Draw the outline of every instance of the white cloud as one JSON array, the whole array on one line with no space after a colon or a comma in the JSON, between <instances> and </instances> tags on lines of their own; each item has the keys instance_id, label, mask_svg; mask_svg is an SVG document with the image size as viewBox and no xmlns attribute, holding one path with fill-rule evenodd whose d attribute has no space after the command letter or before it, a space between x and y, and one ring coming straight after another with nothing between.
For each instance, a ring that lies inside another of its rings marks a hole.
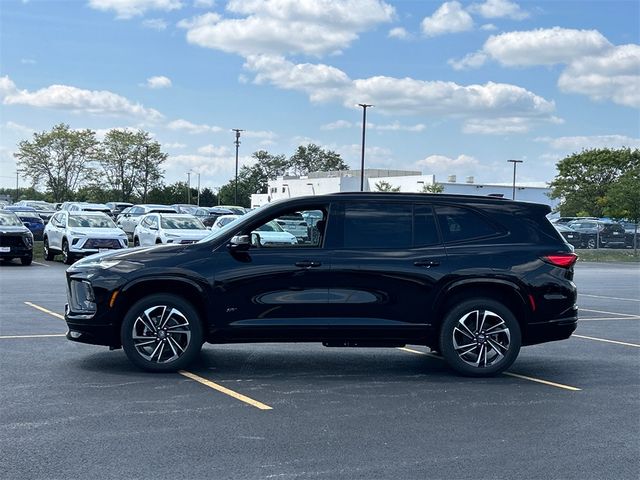
<instances>
[{"instance_id":1,"label":"white cloud","mask_svg":"<svg viewBox=\"0 0 640 480\"><path fill-rule=\"evenodd\" d=\"M508 117L493 119L469 119L464 122L462 132L469 134L474 134L497 135L524 133L528 132L535 126L541 123L546 123L561 124L565 121L557 117L552 116L547 118L542 119L525 117Z\"/></svg>"},{"instance_id":2,"label":"white cloud","mask_svg":"<svg viewBox=\"0 0 640 480\"><path fill-rule=\"evenodd\" d=\"M485 18L508 18L516 20L521 20L529 17L529 13L525 11L517 4L508 0L486 0L484 3L471 5L468 10L473 13L476 13Z\"/></svg>"},{"instance_id":3,"label":"white cloud","mask_svg":"<svg viewBox=\"0 0 640 480\"><path fill-rule=\"evenodd\" d=\"M224 156L229 154L229 149L224 146L216 146L212 144L208 144L197 149L198 153L202 155L215 156Z\"/></svg>"},{"instance_id":4,"label":"white cloud","mask_svg":"<svg viewBox=\"0 0 640 480\"><path fill-rule=\"evenodd\" d=\"M123 115L141 117L154 121L161 119L162 115L157 110L146 108L139 103L134 103L124 97L109 91L86 90L66 85L54 85L32 92L17 89L15 83L7 76L0 78L0 96L4 105L25 105L40 108L52 108L101 115Z\"/></svg>"},{"instance_id":5,"label":"white cloud","mask_svg":"<svg viewBox=\"0 0 640 480\"><path fill-rule=\"evenodd\" d=\"M183 5L181 0L89 0L89 6L94 9L104 11L114 10L118 19L129 19L136 16L143 16L147 11L154 10L168 11L180 9Z\"/></svg>"},{"instance_id":6,"label":"white cloud","mask_svg":"<svg viewBox=\"0 0 640 480\"><path fill-rule=\"evenodd\" d=\"M401 27L395 27L397 28L393 28L389 31L387 36L390 38L402 39L406 39L410 37L410 36L406 29L405 29Z\"/></svg>"},{"instance_id":7,"label":"white cloud","mask_svg":"<svg viewBox=\"0 0 640 480\"><path fill-rule=\"evenodd\" d=\"M483 24L480 28L481 30L486 31L492 31L497 30L498 27L493 24L489 23L487 24Z\"/></svg>"},{"instance_id":8,"label":"white cloud","mask_svg":"<svg viewBox=\"0 0 640 480\"><path fill-rule=\"evenodd\" d=\"M525 89L514 85L489 82L483 85L461 85L451 82L418 80L410 78L399 78L380 76L353 80L340 70L323 64L295 64L279 57L263 57L249 58L245 66L256 73L256 83L268 82L281 88L306 92L312 102L341 101L347 108L355 108L358 103L367 103L375 105L376 111L386 114L405 115L448 115L454 117L500 117L504 116L547 117L555 108L555 104Z\"/></svg>"},{"instance_id":9,"label":"white cloud","mask_svg":"<svg viewBox=\"0 0 640 480\"><path fill-rule=\"evenodd\" d=\"M418 132L423 132L426 128L425 124L404 125L396 121L389 124L378 124L370 122L367 122L367 130L386 131L395 131ZM322 130L332 130L352 128L356 127L361 128L362 127L361 123L354 123L343 120L338 120L338 121L323 125L319 128Z\"/></svg>"},{"instance_id":10,"label":"white cloud","mask_svg":"<svg viewBox=\"0 0 640 480\"><path fill-rule=\"evenodd\" d=\"M34 59L28 58L22 58L20 61L21 64L26 65L33 65L37 63Z\"/></svg>"},{"instance_id":11,"label":"white cloud","mask_svg":"<svg viewBox=\"0 0 640 480\"><path fill-rule=\"evenodd\" d=\"M217 126L211 126L204 124L195 124L186 120L182 119L178 119L170 122L166 127L172 130L182 130L186 131L191 134L212 133L216 133L221 132L226 130L222 128Z\"/></svg>"},{"instance_id":12,"label":"white cloud","mask_svg":"<svg viewBox=\"0 0 640 480\"><path fill-rule=\"evenodd\" d=\"M355 125L353 123L345 120L337 120L337 121L326 124L321 126L320 129L323 130L334 130L351 128Z\"/></svg>"},{"instance_id":13,"label":"white cloud","mask_svg":"<svg viewBox=\"0 0 640 480\"><path fill-rule=\"evenodd\" d=\"M167 143L162 143L162 147L164 148L175 149L182 149L187 147L187 145L183 143L177 142L171 142Z\"/></svg>"},{"instance_id":14,"label":"white cloud","mask_svg":"<svg viewBox=\"0 0 640 480\"><path fill-rule=\"evenodd\" d=\"M589 56L576 59L568 65L559 78L558 83L559 88L564 92L584 94L595 100L610 100L618 104L633 107L640 107L640 45L630 44L613 48L599 55Z\"/></svg>"},{"instance_id":15,"label":"white cloud","mask_svg":"<svg viewBox=\"0 0 640 480\"><path fill-rule=\"evenodd\" d=\"M462 154L457 157L448 157L444 155L431 155L423 159L416 162L417 167L426 167L431 171L449 172L453 169L475 167L480 163L475 157L463 154Z\"/></svg>"},{"instance_id":16,"label":"white cloud","mask_svg":"<svg viewBox=\"0 0 640 480\"><path fill-rule=\"evenodd\" d=\"M158 18L152 19L146 19L142 21L142 26L146 28L155 30L159 31L163 31L167 29L168 24L165 20Z\"/></svg>"},{"instance_id":17,"label":"white cloud","mask_svg":"<svg viewBox=\"0 0 640 480\"><path fill-rule=\"evenodd\" d=\"M187 29L187 40L192 44L247 56L265 54L275 55L288 54L305 54L318 56L339 51L347 47L358 38L358 34L369 29L378 24L388 22L394 18L395 10L381 0L346 0L337 2L328 0L274 0L258 1L230 0L226 8L234 17L224 18L214 13L209 13L179 22L180 27Z\"/></svg>"},{"instance_id":18,"label":"white cloud","mask_svg":"<svg viewBox=\"0 0 640 480\"><path fill-rule=\"evenodd\" d=\"M428 36L432 37L444 34L461 32L473 29L473 20L469 14L464 10L459 2L455 1L443 3L434 13L432 16L423 18L421 25L423 33Z\"/></svg>"},{"instance_id":19,"label":"white cloud","mask_svg":"<svg viewBox=\"0 0 640 480\"><path fill-rule=\"evenodd\" d=\"M503 65L516 66L550 65L570 62L575 59L587 55L592 55L610 48L611 44L598 30L579 30L554 27L549 29L539 29L528 31L514 31L492 36L484 43L483 52Z\"/></svg>"},{"instance_id":20,"label":"white cloud","mask_svg":"<svg viewBox=\"0 0 640 480\"><path fill-rule=\"evenodd\" d=\"M10 130L22 134L27 134L29 135L35 132L35 129L12 121L8 121L2 125L2 129Z\"/></svg>"},{"instance_id":21,"label":"white cloud","mask_svg":"<svg viewBox=\"0 0 640 480\"><path fill-rule=\"evenodd\" d=\"M451 59L448 60L448 64L455 70L463 70L471 68L477 68L481 66L485 63L487 59L487 55L482 52L475 52L466 55L466 56L459 60Z\"/></svg>"},{"instance_id":22,"label":"white cloud","mask_svg":"<svg viewBox=\"0 0 640 480\"><path fill-rule=\"evenodd\" d=\"M212 0L194 0L193 4L194 8L210 8L214 6L216 1Z\"/></svg>"},{"instance_id":23,"label":"white cloud","mask_svg":"<svg viewBox=\"0 0 640 480\"><path fill-rule=\"evenodd\" d=\"M241 135L248 138L255 138L270 141L274 140L277 136L274 132L270 131L261 131L247 130L243 132L242 131Z\"/></svg>"},{"instance_id":24,"label":"white cloud","mask_svg":"<svg viewBox=\"0 0 640 480\"><path fill-rule=\"evenodd\" d=\"M164 76L154 76L147 79L146 84L143 85L148 88L155 89L159 89L168 88L172 86L172 81L168 77Z\"/></svg>"},{"instance_id":25,"label":"white cloud","mask_svg":"<svg viewBox=\"0 0 640 480\"><path fill-rule=\"evenodd\" d=\"M640 148L640 138L636 138L615 134L609 135L581 136L570 136L551 138L553 137L540 137L535 140L546 143L554 149L558 150L576 152L584 149L599 148L621 148L625 147L632 148Z\"/></svg>"}]
</instances>

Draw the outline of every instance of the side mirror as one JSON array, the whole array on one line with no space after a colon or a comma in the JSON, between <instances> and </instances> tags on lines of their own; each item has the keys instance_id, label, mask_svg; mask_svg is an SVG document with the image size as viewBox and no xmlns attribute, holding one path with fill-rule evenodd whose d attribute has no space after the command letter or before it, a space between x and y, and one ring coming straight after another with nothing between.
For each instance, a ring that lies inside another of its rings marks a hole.
<instances>
[{"instance_id":1,"label":"side mirror","mask_svg":"<svg viewBox=\"0 0 640 480\"><path fill-rule=\"evenodd\" d=\"M247 251L251 246L251 237L248 235L237 235L232 237L227 247L232 251Z\"/></svg>"},{"instance_id":2,"label":"side mirror","mask_svg":"<svg viewBox=\"0 0 640 480\"><path fill-rule=\"evenodd\" d=\"M261 242L261 238L259 234L254 232L252 232L251 237L251 245L258 248L262 246Z\"/></svg>"}]
</instances>

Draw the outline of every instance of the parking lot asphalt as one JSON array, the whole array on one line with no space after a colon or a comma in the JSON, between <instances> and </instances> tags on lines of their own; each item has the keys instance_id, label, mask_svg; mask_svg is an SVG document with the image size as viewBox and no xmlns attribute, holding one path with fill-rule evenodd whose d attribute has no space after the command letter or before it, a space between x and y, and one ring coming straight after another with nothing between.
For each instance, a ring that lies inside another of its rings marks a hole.
<instances>
[{"instance_id":1,"label":"parking lot asphalt","mask_svg":"<svg viewBox=\"0 0 640 480\"><path fill-rule=\"evenodd\" d=\"M640 267L629 264L577 264L576 271L581 321L575 335L569 340L524 348L509 373L495 378L474 379L457 376L424 347L408 345L406 349L334 349L314 344L206 345L196 365L181 374L150 374L134 369L122 351L67 342L61 317L65 301L64 264L46 261L27 267L3 264L0 268L0 393L0 478L283 478L325 478L478 479L491 478L634 479L640 477Z\"/></svg>"}]
</instances>

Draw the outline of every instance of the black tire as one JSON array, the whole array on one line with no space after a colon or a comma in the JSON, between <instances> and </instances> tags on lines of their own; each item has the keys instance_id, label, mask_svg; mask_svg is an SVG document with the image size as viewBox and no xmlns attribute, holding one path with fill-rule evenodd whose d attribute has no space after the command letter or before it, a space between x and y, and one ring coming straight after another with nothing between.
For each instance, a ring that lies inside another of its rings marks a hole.
<instances>
[{"instance_id":1,"label":"black tire","mask_svg":"<svg viewBox=\"0 0 640 480\"><path fill-rule=\"evenodd\" d=\"M64 264L69 265L73 264L74 260L73 256L69 251L69 247L67 239L63 239L62 244L62 250L63 260Z\"/></svg>"},{"instance_id":2,"label":"black tire","mask_svg":"<svg viewBox=\"0 0 640 480\"><path fill-rule=\"evenodd\" d=\"M44 252L44 257L46 261L53 261L55 257L55 253L50 249L48 241L48 239L45 235L44 240L43 250Z\"/></svg>"},{"instance_id":3,"label":"black tire","mask_svg":"<svg viewBox=\"0 0 640 480\"><path fill-rule=\"evenodd\" d=\"M590 249L595 249L596 247L596 240L592 238L587 240L587 248Z\"/></svg>"},{"instance_id":4,"label":"black tire","mask_svg":"<svg viewBox=\"0 0 640 480\"><path fill-rule=\"evenodd\" d=\"M134 237L133 242L134 247L140 246L140 243L138 237Z\"/></svg>"},{"instance_id":5,"label":"black tire","mask_svg":"<svg viewBox=\"0 0 640 480\"><path fill-rule=\"evenodd\" d=\"M121 326L121 340L124 351L131 362L138 367L145 370L155 372L169 372L182 369L194 361L201 349L203 342L203 327L196 309L187 301L177 296L166 294L154 294L146 297L135 303L128 311ZM158 323L164 320L166 324L162 329L158 329ZM163 317L168 311L173 315ZM187 325L177 323L186 321ZM134 331L137 338L134 339Z\"/></svg>"},{"instance_id":6,"label":"black tire","mask_svg":"<svg viewBox=\"0 0 640 480\"><path fill-rule=\"evenodd\" d=\"M33 260L33 255L26 257L21 257L21 259L20 259L23 266L30 266Z\"/></svg>"},{"instance_id":7,"label":"black tire","mask_svg":"<svg viewBox=\"0 0 640 480\"><path fill-rule=\"evenodd\" d=\"M156 245L162 244L162 242L160 238L157 238L155 242Z\"/></svg>"},{"instance_id":8,"label":"black tire","mask_svg":"<svg viewBox=\"0 0 640 480\"><path fill-rule=\"evenodd\" d=\"M474 298L462 302L451 308L446 315L441 327L440 336L440 351L450 367L463 375L477 377L484 377L497 375L511 366L517 357L521 346L521 331L519 323L511 311L498 301L486 298ZM468 327L465 332L464 326Z\"/></svg>"}]
</instances>

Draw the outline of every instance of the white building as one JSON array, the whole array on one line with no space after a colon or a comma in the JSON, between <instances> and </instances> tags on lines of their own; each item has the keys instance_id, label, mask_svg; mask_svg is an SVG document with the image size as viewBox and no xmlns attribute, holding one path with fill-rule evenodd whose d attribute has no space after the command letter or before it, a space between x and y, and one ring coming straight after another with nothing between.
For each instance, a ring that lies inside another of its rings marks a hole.
<instances>
[{"instance_id":1,"label":"white building","mask_svg":"<svg viewBox=\"0 0 640 480\"><path fill-rule=\"evenodd\" d=\"M424 175L418 171L387 170L381 169L365 169L364 191L378 191L376 184L383 182L390 184L392 188L399 188L399 192L421 192L424 186L438 183L444 187L443 193L488 196L486 195L501 196L510 199L512 195L512 184L502 183L476 183L473 177L466 177L464 182L457 182L456 175L450 175L446 182L436 182L435 175ZM254 209L275 200L305 196L354 191L360 191L360 170L346 170L348 171L314 172L306 176L288 176L278 177L268 182L268 193L251 195L251 205ZM548 198L549 188L544 182L516 182L516 199L519 200L547 204L554 208L559 201Z\"/></svg>"}]
</instances>

